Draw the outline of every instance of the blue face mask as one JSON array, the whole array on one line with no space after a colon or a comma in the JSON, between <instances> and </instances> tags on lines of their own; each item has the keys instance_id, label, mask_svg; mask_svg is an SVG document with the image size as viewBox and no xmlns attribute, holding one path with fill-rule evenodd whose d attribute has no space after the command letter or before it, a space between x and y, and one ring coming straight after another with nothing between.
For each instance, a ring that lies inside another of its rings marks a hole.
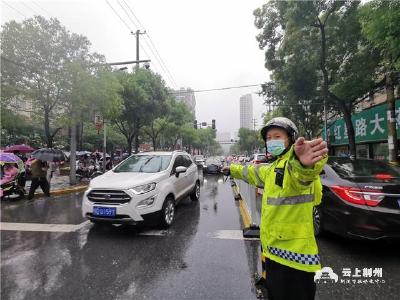
<instances>
[{"instance_id":1,"label":"blue face mask","mask_svg":"<svg viewBox=\"0 0 400 300\"><path fill-rule=\"evenodd\" d=\"M271 140L266 142L267 150L270 153L274 156L278 156L282 153L283 153L286 148L285 145L284 140L277 139L279 140Z\"/></svg>"}]
</instances>

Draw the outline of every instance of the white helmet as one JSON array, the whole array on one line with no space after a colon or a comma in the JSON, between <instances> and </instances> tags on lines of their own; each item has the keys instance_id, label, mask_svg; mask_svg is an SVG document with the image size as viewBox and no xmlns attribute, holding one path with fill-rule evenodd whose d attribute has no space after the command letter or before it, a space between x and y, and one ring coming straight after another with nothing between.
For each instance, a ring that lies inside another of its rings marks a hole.
<instances>
[{"instance_id":1,"label":"white helmet","mask_svg":"<svg viewBox=\"0 0 400 300\"><path fill-rule=\"evenodd\" d=\"M267 122L267 123L261 130L261 135L265 142L266 138L266 134L269 129L275 127L281 128L285 130L288 134L289 138L291 138L292 142L294 143L298 135L298 131L297 127L290 119L283 117L276 117Z\"/></svg>"}]
</instances>

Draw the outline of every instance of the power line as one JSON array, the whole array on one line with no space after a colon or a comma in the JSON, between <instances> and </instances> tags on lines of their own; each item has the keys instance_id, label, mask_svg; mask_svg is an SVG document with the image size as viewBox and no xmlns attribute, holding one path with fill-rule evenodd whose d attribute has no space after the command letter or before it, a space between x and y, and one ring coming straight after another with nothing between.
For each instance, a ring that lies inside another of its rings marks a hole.
<instances>
[{"instance_id":1,"label":"power line","mask_svg":"<svg viewBox=\"0 0 400 300\"><path fill-rule=\"evenodd\" d=\"M176 83L173 78L160 60L157 55L153 50L153 49L146 39L144 39L144 41L147 46L152 53L154 57L164 73L167 80L168 79L173 87L174 85L176 89L177 87ZM131 18L129 14L119 1L118 2L121 7L122 8L129 19L136 28L140 28L141 26L144 30L144 27L134 13L128 4L123 0L122 0L135 19L136 19L140 26L138 26L136 22Z\"/></svg>"},{"instance_id":2,"label":"power line","mask_svg":"<svg viewBox=\"0 0 400 300\"><path fill-rule=\"evenodd\" d=\"M161 62L160 64L163 68L163 70L165 66L166 75L170 77L170 80L171 78L173 83L177 88L177 85L173 77L164 61L158 51L151 38L149 33L147 31L147 36L151 44L159 58ZM125 4L131 13L137 21L142 28L144 29L144 27L143 25L133 11L128 3L125 2L125 0L122 0ZM155 53L152 50L153 54ZM155 57L157 58L156 54ZM151 50L151 47L150 48Z\"/></svg>"},{"instance_id":3,"label":"power line","mask_svg":"<svg viewBox=\"0 0 400 300\"><path fill-rule=\"evenodd\" d=\"M108 6L112 9L114 13L128 29L130 33L133 33L132 29L130 27L117 11L115 10L107 0L105 0ZM143 47L141 44L140 47L147 56L149 57L148 53L147 52Z\"/></svg>"},{"instance_id":4,"label":"power line","mask_svg":"<svg viewBox=\"0 0 400 300\"><path fill-rule=\"evenodd\" d=\"M3 3L7 5L7 6L15 11L24 17L27 18L27 16L26 16L18 10L12 6L7 3L8 2L3 1Z\"/></svg>"},{"instance_id":5,"label":"power line","mask_svg":"<svg viewBox=\"0 0 400 300\"><path fill-rule=\"evenodd\" d=\"M136 16L130 8L128 4L123 0L122 0L131 13L135 18L140 25L139 27L136 22L132 19L127 10L122 5L120 1L117 2L124 11L128 18L137 29L139 29L141 26L143 30L144 28L139 21ZM152 53L157 62L160 66L166 77L171 83L171 84L176 86L176 85L167 72L160 61L157 56L154 52L151 46L147 41L145 38L144 41L149 49ZM146 31L143 32L146 33Z\"/></svg>"},{"instance_id":6,"label":"power line","mask_svg":"<svg viewBox=\"0 0 400 300\"><path fill-rule=\"evenodd\" d=\"M35 12L34 13L34 14L39 15L41 14L39 13L35 10L27 5L27 4L22 1L21 2L22 4L31 11Z\"/></svg>"},{"instance_id":7,"label":"power line","mask_svg":"<svg viewBox=\"0 0 400 300\"><path fill-rule=\"evenodd\" d=\"M139 27L135 22L130 16L126 9L122 6L120 2L118 0L118 3L121 8L124 12L128 18L132 23L134 26L134 27L138 29ZM150 57L149 55L142 45L141 43L140 46L140 47L147 56ZM154 66L156 70L157 73L158 71L158 69L154 63ZM133 34L134 34L132 30L131 32ZM146 42L145 39L144 41Z\"/></svg>"},{"instance_id":8,"label":"power line","mask_svg":"<svg viewBox=\"0 0 400 300\"><path fill-rule=\"evenodd\" d=\"M128 28L129 32L132 32L131 28L129 26L122 18L117 12L110 4L108 1L109 0L105 0L108 5L113 11L121 21L121 23L122 21L127 28Z\"/></svg>"},{"instance_id":9,"label":"power line","mask_svg":"<svg viewBox=\"0 0 400 300\"><path fill-rule=\"evenodd\" d=\"M35 1L31 0L32 3L39 8L44 12L50 17L53 15L50 13L45 9L37 3Z\"/></svg>"},{"instance_id":10,"label":"power line","mask_svg":"<svg viewBox=\"0 0 400 300\"><path fill-rule=\"evenodd\" d=\"M218 88L208 89L198 90L180 91L175 91L171 93L173 94L181 94L185 93L200 92L205 92L214 91L227 90L240 88L253 87L257 86L261 86L261 84L254 84L250 85L246 85L236 86L228 87Z\"/></svg>"}]
</instances>

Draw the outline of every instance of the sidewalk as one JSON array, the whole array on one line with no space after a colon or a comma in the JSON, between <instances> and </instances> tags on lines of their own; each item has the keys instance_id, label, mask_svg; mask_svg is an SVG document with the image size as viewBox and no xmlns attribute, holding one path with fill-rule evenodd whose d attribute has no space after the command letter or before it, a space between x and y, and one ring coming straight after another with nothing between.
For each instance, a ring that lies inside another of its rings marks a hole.
<instances>
[{"instance_id":1,"label":"sidewalk","mask_svg":"<svg viewBox=\"0 0 400 300\"><path fill-rule=\"evenodd\" d=\"M51 179L50 186L50 191L51 195L58 195L70 193L83 191L87 189L89 182L87 181L83 181L75 185L70 185L69 182L69 176L55 176ZM30 180L26 182L25 189L28 194L29 191L31 183L31 182ZM35 193L35 195L43 195L43 192L39 186Z\"/></svg>"}]
</instances>

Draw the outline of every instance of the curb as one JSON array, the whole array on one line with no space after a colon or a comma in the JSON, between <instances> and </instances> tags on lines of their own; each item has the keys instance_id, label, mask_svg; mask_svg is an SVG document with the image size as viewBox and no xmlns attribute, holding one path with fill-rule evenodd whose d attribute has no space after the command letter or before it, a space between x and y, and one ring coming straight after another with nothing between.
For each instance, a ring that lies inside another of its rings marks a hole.
<instances>
[{"instance_id":1,"label":"curb","mask_svg":"<svg viewBox=\"0 0 400 300\"><path fill-rule=\"evenodd\" d=\"M76 192L80 192L86 190L88 187L88 185L81 185L73 187L60 189L52 191L50 190L51 197L52 196L56 196L61 195L68 194ZM44 196L44 193L42 192L37 192L39 193L35 193L35 196Z\"/></svg>"},{"instance_id":2,"label":"curb","mask_svg":"<svg viewBox=\"0 0 400 300\"><path fill-rule=\"evenodd\" d=\"M240 192L238 185L234 184L232 184L232 188L235 196L235 200L239 200L239 209L242 220L244 226L243 231L243 237L248 238L252 238L259 239L260 237L259 227L255 225L252 224L252 218L249 209L245 200L241 195Z\"/></svg>"},{"instance_id":3,"label":"curb","mask_svg":"<svg viewBox=\"0 0 400 300\"><path fill-rule=\"evenodd\" d=\"M239 188L235 183L232 187L234 194L235 200L238 200L239 202L239 208L243 223L245 228L250 227L251 219L248 208L246 203L243 199L240 194Z\"/></svg>"}]
</instances>

